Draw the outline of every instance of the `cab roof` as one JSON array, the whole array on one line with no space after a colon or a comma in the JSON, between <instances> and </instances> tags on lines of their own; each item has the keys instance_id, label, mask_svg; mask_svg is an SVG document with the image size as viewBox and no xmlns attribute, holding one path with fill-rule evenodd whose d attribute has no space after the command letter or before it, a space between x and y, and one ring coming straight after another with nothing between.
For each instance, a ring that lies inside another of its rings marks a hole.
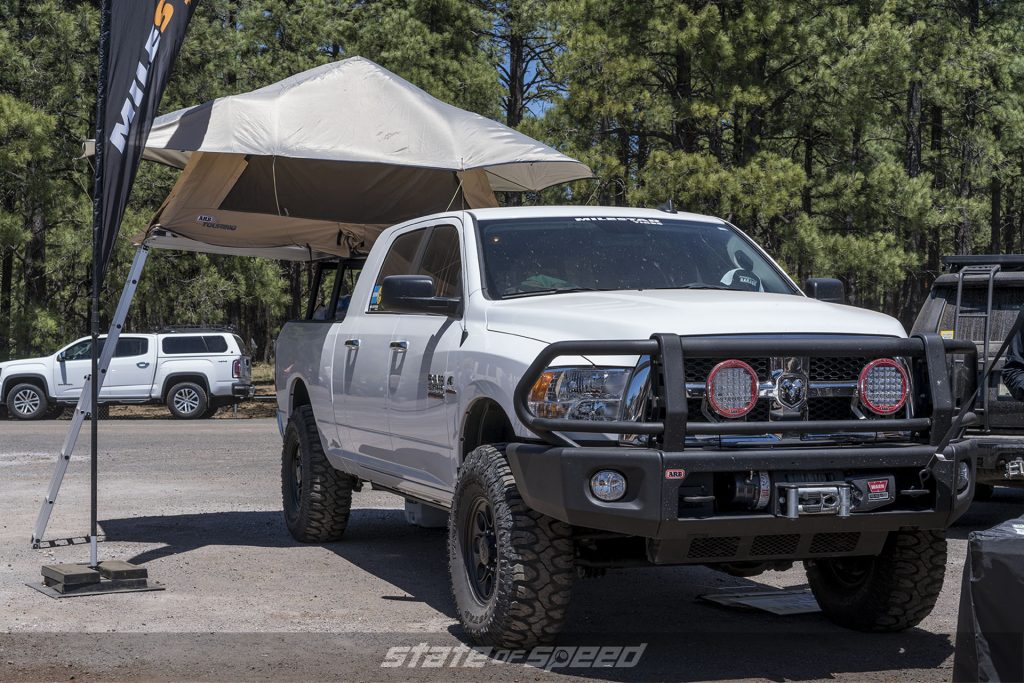
<instances>
[{"instance_id":1,"label":"cab roof","mask_svg":"<svg viewBox=\"0 0 1024 683\"><path fill-rule=\"evenodd\" d=\"M604 217L623 218L648 218L666 220L682 220L720 225L726 223L723 219L711 216L682 212L671 212L659 209L619 207L583 206L539 206L535 207L504 207L466 210L478 220L497 220L523 218Z\"/></svg>"}]
</instances>

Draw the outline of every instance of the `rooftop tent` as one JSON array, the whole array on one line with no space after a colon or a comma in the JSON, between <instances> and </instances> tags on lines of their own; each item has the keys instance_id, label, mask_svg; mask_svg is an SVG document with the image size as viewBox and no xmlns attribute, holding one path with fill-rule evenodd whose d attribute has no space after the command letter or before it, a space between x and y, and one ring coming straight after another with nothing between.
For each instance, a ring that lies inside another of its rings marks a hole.
<instances>
[{"instance_id":1,"label":"rooftop tent","mask_svg":"<svg viewBox=\"0 0 1024 683\"><path fill-rule=\"evenodd\" d=\"M367 59L356 57L320 66L252 92L221 98L157 118L148 139L144 157L185 170L151 223L146 242L152 246L291 259L365 252L383 228L414 217L455 208L477 208L496 205L494 191L537 191L559 183L592 177L589 167L529 137L479 115L446 104Z\"/></svg>"}]
</instances>

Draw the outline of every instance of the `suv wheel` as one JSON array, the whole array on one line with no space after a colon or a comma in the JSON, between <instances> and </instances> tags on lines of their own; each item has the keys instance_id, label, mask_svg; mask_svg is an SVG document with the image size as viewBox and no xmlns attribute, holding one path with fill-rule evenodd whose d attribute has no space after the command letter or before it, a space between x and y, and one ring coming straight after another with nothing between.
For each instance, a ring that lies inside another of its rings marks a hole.
<instances>
[{"instance_id":1,"label":"suv wheel","mask_svg":"<svg viewBox=\"0 0 1024 683\"><path fill-rule=\"evenodd\" d=\"M173 386L167 394L166 404L173 416L180 419L194 419L202 417L206 413L208 406L208 399L207 394L203 387L193 382L183 382Z\"/></svg>"},{"instance_id":2,"label":"suv wheel","mask_svg":"<svg viewBox=\"0 0 1024 683\"><path fill-rule=\"evenodd\" d=\"M473 642L496 647L522 649L552 641L561 629L570 600L574 571L574 548L569 525L527 508L519 493L505 455L493 446L481 446L468 455L460 471L449 520L448 552L451 587L460 622Z\"/></svg>"},{"instance_id":3,"label":"suv wheel","mask_svg":"<svg viewBox=\"0 0 1024 683\"><path fill-rule=\"evenodd\" d=\"M35 385L26 383L15 385L9 392L7 398L7 406L9 414L16 419L25 420L36 420L45 416L49 408L45 392Z\"/></svg>"},{"instance_id":4,"label":"suv wheel","mask_svg":"<svg viewBox=\"0 0 1024 683\"><path fill-rule=\"evenodd\" d=\"M940 531L900 531L890 533L881 554L875 557L858 557L819 559L805 562L808 580L813 593L826 616L839 625L861 631L890 632L905 630L918 624L932 611L943 585L947 555L946 535Z\"/></svg>"},{"instance_id":5,"label":"suv wheel","mask_svg":"<svg viewBox=\"0 0 1024 683\"><path fill-rule=\"evenodd\" d=\"M284 514L286 525L293 538L302 542L327 542L340 540L346 529L350 513L352 494L358 479L336 469L329 463L323 450L312 409L307 405L295 409L287 425L282 454L282 493Z\"/></svg>"}]
</instances>

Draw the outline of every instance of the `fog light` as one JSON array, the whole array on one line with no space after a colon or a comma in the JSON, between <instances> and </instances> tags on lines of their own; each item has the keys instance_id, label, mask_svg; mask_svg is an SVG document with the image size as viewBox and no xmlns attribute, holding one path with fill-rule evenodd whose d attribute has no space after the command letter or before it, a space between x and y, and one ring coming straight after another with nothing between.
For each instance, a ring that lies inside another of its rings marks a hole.
<instances>
[{"instance_id":1,"label":"fog light","mask_svg":"<svg viewBox=\"0 0 1024 683\"><path fill-rule=\"evenodd\" d=\"M957 480L956 484L958 493L966 490L970 483L970 467L967 461L960 461L958 467Z\"/></svg>"},{"instance_id":2,"label":"fog light","mask_svg":"<svg viewBox=\"0 0 1024 683\"><path fill-rule=\"evenodd\" d=\"M591 479L590 484L591 490L595 497L603 501L610 502L621 499L625 495L626 489L626 479L621 473L611 470L603 470L596 473Z\"/></svg>"}]
</instances>

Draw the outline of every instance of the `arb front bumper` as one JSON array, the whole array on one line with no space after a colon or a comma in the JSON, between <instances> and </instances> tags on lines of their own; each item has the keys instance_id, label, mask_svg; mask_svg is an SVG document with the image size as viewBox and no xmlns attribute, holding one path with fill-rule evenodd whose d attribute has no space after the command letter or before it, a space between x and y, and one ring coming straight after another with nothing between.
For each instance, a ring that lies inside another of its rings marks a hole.
<instances>
[{"instance_id":1,"label":"arb front bumper","mask_svg":"<svg viewBox=\"0 0 1024 683\"><path fill-rule=\"evenodd\" d=\"M665 563L758 560L878 553L888 532L902 528L945 529L969 507L973 492L975 454L973 441L946 443L956 406L949 384L948 354L974 354L973 345L943 340L934 334L907 339L861 338L831 340L827 345L807 339L681 338L674 335L658 335L647 341L560 342L547 347L524 375L515 392L518 419L551 445L511 444L506 451L524 501L533 509L581 528L647 538L649 560ZM684 386L686 359L743 357L753 355L904 358L912 375L912 405L906 417L881 420L818 420L689 422ZM652 372L651 408L643 422L570 420L538 417L529 411L528 394L536 378L560 356L650 356ZM579 446L564 433L646 434L651 447ZM599 500L590 482L596 473L611 471L622 476L626 492L615 501ZM777 441L715 441L707 436L776 434ZM864 434L864 440L801 440L801 435Z\"/></svg>"}]
</instances>

